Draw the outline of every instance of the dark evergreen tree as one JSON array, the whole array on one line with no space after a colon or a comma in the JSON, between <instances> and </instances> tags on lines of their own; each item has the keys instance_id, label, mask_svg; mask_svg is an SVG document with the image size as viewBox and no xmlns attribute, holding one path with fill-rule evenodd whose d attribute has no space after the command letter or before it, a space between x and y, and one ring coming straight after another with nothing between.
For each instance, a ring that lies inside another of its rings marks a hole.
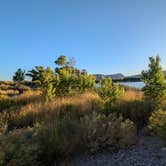
<instances>
[{"instance_id":1,"label":"dark evergreen tree","mask_svg":"<svg viewBox=\"0 0 166 166\"><path fill-rule=\"evenodd\" d=\"M25 77L25 70L22 70L20 67L15 73L15 75L13 77L13 81L19 82L24 81Z\"/></svg>"},{"instance_id":2,"label":"dark evergreen tree","mask_svg":"<svg viewBox=\"0 0 166 166\"><path fill-rule=\"evenodd\" d=\"M150 57L149 60L150 60L149 69L146 71L142 71L142 79L145 84L145 87L143 89L146 99L152 101L158 105L160 105L163 100L166 99L166 85L164 73L163 74L162 67L160 65L160 57L158 56L154 57Z\"/></svg>"}]
</instances>

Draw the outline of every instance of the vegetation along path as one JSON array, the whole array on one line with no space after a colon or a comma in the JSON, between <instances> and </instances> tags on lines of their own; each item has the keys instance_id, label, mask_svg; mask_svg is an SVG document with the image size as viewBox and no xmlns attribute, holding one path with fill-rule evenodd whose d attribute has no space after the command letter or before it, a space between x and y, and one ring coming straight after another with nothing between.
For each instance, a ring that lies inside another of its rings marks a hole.
<instances>
[{"instance_id":1,"label":"vegetation along path","mask_svg":"<svg viewBox=\"0 0 166 166\"><path fill-rule=\"evenodd\" d=\"M104 152L93 155L85 155L77 157L71 162L70 166L118 166L166 166L166 143L163 142L156 138L152 137L144 137L142 140L141 145L133 147L128 149L122 150L114 154L111 154L107 152Z\"/></svg>"}]
</instances>

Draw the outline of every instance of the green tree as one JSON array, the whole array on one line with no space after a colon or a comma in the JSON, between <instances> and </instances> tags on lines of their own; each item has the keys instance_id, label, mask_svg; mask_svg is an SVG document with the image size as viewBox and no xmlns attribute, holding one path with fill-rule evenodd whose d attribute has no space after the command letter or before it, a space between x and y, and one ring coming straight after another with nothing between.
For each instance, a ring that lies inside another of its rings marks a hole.
<instances>
[{"instance_id":1,"label":"green tree","mask_svg":"<svg viewBox=\"0 0 166 166\"><path fill-rule=\"evenodd\" d=\"M66 70L70 70L71 71L72 69L72 72L75 72L75 68L74 67L76 62L75 61L74 57L69 58L69 60L67 60L66 56L62 55L56 60L55 59L55 64L59 66L55 68L55 72L60 74L60 70L65 69Z\"/></svg>"},{"instance_id":2,"label":"green tree","mask_svg":"<svg viewBox=\"0 0 166 166\"><path fill-rule=\"evenodd\" d=\"M96 78L92 75L85 74L85 75L80 74L78 77L78 84L79 90L83 92L83 91L90 90L94 90L96 87Z\"/></svg>"},{"instance_id":3,"label":"green tree","mask_svg":"<svg viewBox=\"0 0 166 166\"><path fill-rule=\"evenodd\" d=\"M65 66L67 63L67 59L65 55L61 55L60 58L59 56L57 60L55 60L55 64L57 64L59 66Z\"/></svg>"},{"instance_id":4,"label":"green tree","mask_svg":"<svg viewBox=\"0 0 166 166\"><path fill-rule=\"evenodd\" d=\"M42 72L44 71L44 67L40 66L35 66L35 68L27 72L29 73L26 73L26 76L28 76L32 78L32 81L40 81Z\"/></svg>"},{"instance_id":5,"label":"green tree","mask_svg":"<svg viewBox=\"0 0 166 166\"><path fill-rule=\"evenodd\" d=\"M155 106L160 106L160 105L165 98L166 100L166 85L164 73L163 74L162 67L160 65L160 58L158 55L154 58L155 57L151 57L149 58L150 62L149 65L149 69L145 71L142 71L142 79L145 84L145 87L143 89L145 96L146 99L152 101L157 105Z\"/></svg>"},{"instance_id":6,"label":"green tree","mask_svg":"<svg viewBox=\"0 0 166 166\"><path fill-rule=\"evenodd\" d=\"M107 116L111 111L113 104L117 98L118 97L122 94L123 94L124 90L124 89L117 84L113 84L112 80L113 79L109 78L102 77L100 81L99 82L98 93L101 98L103 102L103 110Z\"/></svg>"},{"instance_id":7,"label":"green tree","mask_svg":"<svg viewBox=\"0 0 166 166\"><path fill-rule=\"evenodd\" d=\"M58 74L60 79L60 82L58 87L58 91L60 96L65 96L73 94L75 90L77 75L73 72L73 68L64 68L60 69Z\"/></svg>"},{"instance_id":8,"label":"green tree","mask_svg":"<svg viewBox=\"0 0 166 166\"><path fill-rule=\"evenodd\" d=\"M72 56L68 61L66 57L67 56L60 56L55 62L58 66L55 70L55 72L59 77L60 82L59 83L57 91L58 95L62 96L71 95L76 94L74 93L82 92L86 90L94 90L95 88L95 79L92 75L88 75L86 70L85 69L80 72L80 70L74 67L75 65L75 60Z\"/></svg>"},{"instance_id":9,"label":"green tree","mask_svg":"<svg viewBox=\"0 0 166 166\"><path fill-rule=\"evenodd\" d=\"M15 75L13 77L13 81L20 82L24 80L25 78L25 70L22 70L20 67L15 73Z\"/></svg>"},{"instance_id":10,"label":"green tree","mask_svg":"<svg viewBox=\"0 0 166 166\"><path fill-rule=\"evenodd\" d=\"M59 83L59 76L55 75L55 74L51 68L49 67L47 67L41 74L41 86L43 93L44 96L46 101L54 99L56 96L56 89Z\"/></svg>"}]
</instances>

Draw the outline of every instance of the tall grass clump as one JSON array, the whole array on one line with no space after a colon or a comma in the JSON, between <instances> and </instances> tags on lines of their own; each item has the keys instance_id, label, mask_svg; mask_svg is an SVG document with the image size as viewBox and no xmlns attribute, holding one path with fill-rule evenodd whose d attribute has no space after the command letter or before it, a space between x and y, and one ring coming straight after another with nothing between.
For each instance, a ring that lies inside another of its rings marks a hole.
<instances>
[{"instance_id":1,"label":"tall grass clump","mask_svg":"<svg viewBox=\"0 0 166 166\"><path fill-rule=\"evenodd\" d=\"M100 104L99 105L101 98L95 93L86 92L77 96L66 97L62 98L58 98L54 100L47 102L42 102L42 100L41 100L37 102L30 103L15 110L7 111L7 110L0 113L0 128L2 128L7 125L8 126L8 130L12 130L16 128L31 127L33 127L36 123L40 122L47 116L51 114L53 116L60 116L62 117L67 116L70 114L76 118L83 116L92 112L93 111L98 109Z\"/></svg>"},{"instance_id":2,"label":"tall grass clump","mask_svg":"<svg viewBox=\"0 0 166 166\"><path fill-rule=\"evenodd\" d=\"M5 109L12 109L12 107L17 108L25 105L31 103L41 101L41 92L39 91L28 91L28 92L19 96L10 98L11 97L1 97L0 100L0 112Z\"/></svg>"},{"instance_id":3,"label":"tall grass clump","mask_svg":"<svg viewBox=\"0 0 166 166\"><path fill-rule=\"evenodd\" d=\"M84 126L77 120L65 118L66 119L54 118L50 117L47 119L42 124L38 130L38 135L37 135L40 148L41 148L41 153L42 159L45 164L46 165L57 164L57 165L61 163L64 160L68 159L73 155L80 152L83 146L82 142L81 141L82 135L84 132Z\"/></svg>"}]
</instances>

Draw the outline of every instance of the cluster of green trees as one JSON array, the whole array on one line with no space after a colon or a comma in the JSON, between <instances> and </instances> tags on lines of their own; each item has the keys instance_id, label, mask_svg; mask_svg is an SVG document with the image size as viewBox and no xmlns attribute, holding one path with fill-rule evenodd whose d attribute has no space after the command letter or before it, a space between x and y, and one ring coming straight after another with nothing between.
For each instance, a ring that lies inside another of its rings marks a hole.
<instances>
[{"instance_id":1,"label":"cluster of green trees","mask_svg":"<svg viewBox=\"0 0 166 166\"><path fill-rule=\"evenodd\" d=\"M55 59L55 63L57 67L53 70L49 67L45 68L41 66L37 66L28 72L26 75L32 78L32 81L38 81L40 85L41 89L46 100L47 101L54 99L57 96L66 96L73 95L87 91L94 91L98 92L98 93L101 98L103 102L103 110L107 113L109 112L111 108L113 103L117 97L123 93L123 88L118 85L113 83L111 78L105 78L103 77L98 84L97 86L96 83L96 77L93 75L89 75L85 69L81 70L81 71L74 66L75 62L74 58L69 58L71 59L67 60L66 56L62 55L56 60ZM15 79L14 81L20 81L24 80L18 77L21 75L25 75L25 71L18 69L17 73L16 71L14 78L15 77L17 76L17 80Z\"/></svg>"},{"instance_id":2,"label":"cluster of green trees","mask_svg":"<svg viewBox=\"0 0 166 166\"><path fill-rule=\"evenodd\" d=\"M33 81L39 81L44 94L46 98L46 100L50 100L57 96L63 96L72 95L78 92L82 92L88 90L96 90L96 78L92 75L88 75L87 71L84 69L81 71L75 67L75 61L73 57L67 60L66 56L62 55L54 61L57 66L54 71L49 67L45 68L41 66L37 66L31 70L26 73L25 74L25 70L18 69L13 77L13 81L22 81L25 79L25 75L31 77ZM142 80L145 84L145 86L142 90L144 91L145 99L152 101L157 104L155 105L160 105L166 98L166 83L164 74L160 65L160 56L150 57L149 60L150 60L149 69L146 71L142 71ZM114 100L121 94L123 90L117 84L113 84L112 79L108 78L102 78L98 85L98 93L101 97L109 109Z\"/></svg>"}]
</instances>

